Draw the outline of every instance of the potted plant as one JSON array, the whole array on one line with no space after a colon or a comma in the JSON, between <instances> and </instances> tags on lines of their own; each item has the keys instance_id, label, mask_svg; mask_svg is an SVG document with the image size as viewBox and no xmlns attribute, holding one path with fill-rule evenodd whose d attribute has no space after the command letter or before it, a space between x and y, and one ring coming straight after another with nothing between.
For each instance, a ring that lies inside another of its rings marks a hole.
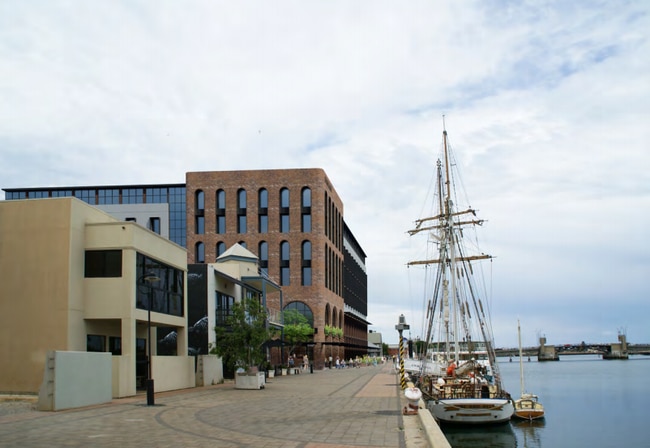
<instances>
[{"instance_id":1,"label":"potted plant","mask_svg":"<svg viewBox=\"0 0 650 448\"><path fill-rule=\"evenodd\" d=\"M265 372L259 372L257 366L261 365L265 357L262 346L269 338L269 332L266 326L266 313L257 298L249 297L234 304L230 315L226 318L225 326L216 327L216 342L212 351L223 358L225 364L233 368L235 372L235 387L239 389L260 389L265 387Z\"/></svg>"},{"instance_id":2,"label":"potted plant","mask_svg":"<svg viewBox=\"0 0 650 448\"><path fill-rule=\"evenodd\" d=\"M268 361L266 361L265 364L265 369L267 377L268 378L274 378L275 372L275 367L271 365L272 364Z\"/></svg>"},{"instance_id":3,"label":"potted plant","mask_svg":"<svg viewBox=\"0 0 650 448\"><path fill-rule=\"evenodd\" d=\"M303 314L294 309L290 309L283 312L284 331L284 339L289 345L289 352L295 354L295 350L297 346L302 345L312 340L314 332L313 326ZM299 365L302 365L302 360L295 360L294 371L290 371L290 374L296 373Z\"/></svg>"}]
</instances>

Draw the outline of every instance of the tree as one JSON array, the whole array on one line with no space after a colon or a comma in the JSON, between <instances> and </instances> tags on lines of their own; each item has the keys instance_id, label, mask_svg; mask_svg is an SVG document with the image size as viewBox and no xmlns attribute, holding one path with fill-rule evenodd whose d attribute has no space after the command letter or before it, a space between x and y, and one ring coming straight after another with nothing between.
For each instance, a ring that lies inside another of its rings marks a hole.
<instances>
[{"instance_id":1,"label":"tree","mask_svg":"<svg viewBox=\"0 0 650 448\"><path fill-rule=\"evenodd\" d=\"M284 328L284 339L290 346L290 353L292 353L297 345L310 341L314 333L314 330L309 321L302 313L294 309L290 309L283 312Z\"/></svg>"},{"instance_id":2,"label":"tree","mask_svg":"<svg viewBox=\"0 0 650 448\"><path fill-rule=\"evenodd\" d=\"M225 319L225 326L219 326L215 328L216 336L216 343L211 352L222 357L225 365L230 367L234 370L241 367L247 370L251 367L260 365L265 358L262 346L271 336L266 326L267 314L258 299L249 297L233 304L232 313Z\"/></svg>"}]
</instances>

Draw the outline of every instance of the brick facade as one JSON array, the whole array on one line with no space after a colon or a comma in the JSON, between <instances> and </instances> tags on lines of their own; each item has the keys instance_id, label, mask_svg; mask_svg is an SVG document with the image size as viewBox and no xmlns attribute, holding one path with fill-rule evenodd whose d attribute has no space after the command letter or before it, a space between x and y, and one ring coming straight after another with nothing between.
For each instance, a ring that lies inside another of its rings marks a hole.
<instances>
[{"instance_id":1,"label":"brick facade","mask_svg":"<svg viewBox=\"0 0 650 448\"><path fill-rule=\"evenodd\" d=\"M284 306L293 301L301 301L309 306L314 316L315 338L314 360L317 368L322 367L324 357L331 353L328 345L326 354L321 343L325 342L324 325L328 323L343 327L344 300L343 296L343 204L324 171L320 169L284 169L274 170L199 172L186 173L187 233L188 263L196 263L197 244L203 243L206 262L215 262L217 255L217 243L224 243L226 249L236 243L244 244L248 250L259 256L259 243L265 241L268 245L268 274L271 279L282 286ZM311 258L312 281L310 286L302 286L302 243L310 240L312 249ZM262 188L268 191L268 231L260 234L258 225L259 209L259 192ZM282 285L280 272L280 244L285 241L289 243L290 249L289 263L290 285ZM289 232L280 232L280 191L285 187L289 191ZM302 233L301 222L303 213L302 194L305 187L311 190L311 231ZM217 233L217 193L220 189L225 192L225 233ZM246 231L238 232L238 218L243 212L238 206L238 196L241 189L246 190ZM202 215L204 222L204 233L196 234L196 217ZM269 305L279 308L280 294L269 295ZM199 190L203 195L204 209L197 209L196 197ZM334 347L334 355L345 356L344 348ZM326 317L326 309L330 310L330 315Z\"/></svg>"}]
</instances>

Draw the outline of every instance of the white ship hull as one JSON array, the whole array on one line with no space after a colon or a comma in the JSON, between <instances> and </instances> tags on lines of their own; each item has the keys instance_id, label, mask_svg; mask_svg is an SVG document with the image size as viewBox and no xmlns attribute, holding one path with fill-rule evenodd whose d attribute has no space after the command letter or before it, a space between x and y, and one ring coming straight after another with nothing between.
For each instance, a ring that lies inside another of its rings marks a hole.
<instances>
[{"instance_id":1,"label":"white ship hull","mask_svg":"<svg viewBox=\"0 0 650 448\"><path fill-rule=\"evenodd\" d=\"M512 400L504 399L470 398L462 399L445 399L428 402L428 408L436 419L441 422L467 425L503 423L510 420L514 412L514 407Z\"/></svg>"}]
</instances>

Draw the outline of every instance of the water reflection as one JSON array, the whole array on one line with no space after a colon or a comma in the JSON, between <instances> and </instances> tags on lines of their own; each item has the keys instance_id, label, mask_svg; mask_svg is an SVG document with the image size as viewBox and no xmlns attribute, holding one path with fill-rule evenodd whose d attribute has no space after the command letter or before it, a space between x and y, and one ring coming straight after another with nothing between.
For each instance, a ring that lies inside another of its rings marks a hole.
<instances>
[{"instance_id":1,"label":"water reflection","mask_svg":"<svg viewBox=\"0 0 650 448\"><path fill-rule=\"evenodd\" d=\"M543 429L546 422L542 419L531 421L514 419L509 422L501 425L467 426L441 425L441 429L452 447L457 448L509 448L513 447L530 448L542 448Z\"/></svg>"},{"instance_id":2,"label":"water reflection","mask_svg":"<svg viewBox=\"0 0 650 448\"><path fill-rule=\"evenodd\" d=\"M510 424L505 422L505 424L480 426L480 428L464 426L454 426L446 425L440 427L452 447L475 448L493 448L514 447L518 446L515 434Z\"/></svg>"},{"instance_id":3,"label":"water reflection","mask_svg":"<svg viewBox=\"0 0 650 448\"><path fill-rule=\"evenodd\" d=\"M520 446L524 448L542 448L542 429L545 425L545 421L544 418L531 421L513 419L510 423L517 435L518 444L515 446Z\"/></svg>"}]
</instances>

